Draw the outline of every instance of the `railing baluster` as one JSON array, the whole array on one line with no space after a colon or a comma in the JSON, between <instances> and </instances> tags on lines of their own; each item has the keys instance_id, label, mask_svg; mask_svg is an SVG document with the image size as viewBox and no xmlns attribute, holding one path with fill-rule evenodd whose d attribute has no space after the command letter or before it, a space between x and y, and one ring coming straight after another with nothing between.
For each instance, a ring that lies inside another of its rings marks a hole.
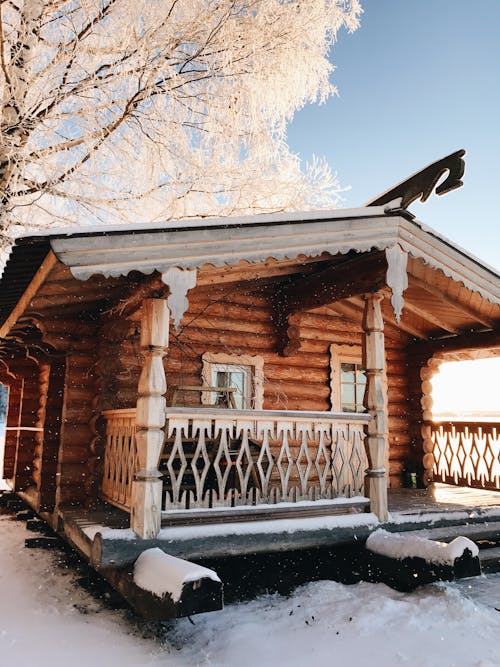
<instances>
[{"instance_id":1,"label":"railing baluster","mask_svg":"<svg viewBox=\"0 0 500 667\"><path fill-rule=\"evenodd\" d=\"M453 423L429 423L427 427L431 430L431 437L434 444L433 454L434 458L433 476L436 481L459 485L500 490L500 440L497 424L487 422L455 422Z\"/></svg>"},{"instance_id":2,"label":"railing baluster","mask_svg":"<svg viewBox=\"0 0 500 667\"><path fill-rule=\"evenodd\" d=\"M362 494L364 473L367 463L363 440L366 418L315 414L260 411L246 411L168 408L166 436L160 467L164 474L163 510L226 506L237 506L322 499ZM103 413L107 423L102 488L102 498L124 509L130 510L131 484L138 465L135 441L135 410L116 410Z\"/></svg>"}]
</instances>

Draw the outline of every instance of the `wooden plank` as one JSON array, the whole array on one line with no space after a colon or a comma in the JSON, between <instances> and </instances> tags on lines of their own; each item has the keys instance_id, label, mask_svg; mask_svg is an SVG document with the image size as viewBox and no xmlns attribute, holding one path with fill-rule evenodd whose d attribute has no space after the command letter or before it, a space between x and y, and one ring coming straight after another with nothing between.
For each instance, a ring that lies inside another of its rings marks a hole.
<instances>
[{"instance_id":1,"label":"wooden plank","mask_svg":"<svg viewBox=\"0 0 500 667\"><path fill-rule=\"evenodd\" d=\"M171 555L192 560L211 558L220 558L248 554L286 552L319 547L330 547L358 542L362 544L375 526L373 515L353 515L356 525L347 527L335 525L335 517L332 517L332 527L317 528L317 518L311 519L311 528L296 526L293 532L277 524L275 532L258 529L258 523L253 531L238 531L233 524L228 524L226 532L221 525L222 530L213 535L211 526L199 526L189 530L200 531L199 536L187 534L185 538L179 539L184 527L168 529L154 540L133 539L128 530L121 540L118 531L113 531L113 538L100 533L96 534L92 549L92 564L98 569L105 569L111 567L124 567L134 562L141 552L149 548L158 547ZM176 540L168 536L169 531L176 531Z\"/></svg>"},{"instance_id":2,"label":"wooden plank","mask_svg":"<svg viewBox=\"0 0 500 667\"><path fill-rule=\"evenodd\" d=\"M114 568L106 570L101 570L100 573L123 597L136 612L147 620L165 620L195 615L195 614L221 610L223 606L223 594L222 583L206 578L199 579L184 584L179 600L173 600L171 595L167 594L161 598L146 590L142 589L135 584L132 568L119 569Z\"/></svg>"},{"instance_id":3,"label":"wooden plank","mask_svg":"<svg viewBox=\"0 0 500 667\"><path fill-rule=\"evenodd\" d=\"M0 328L0 338L6 338L12 327L23 314L38 291L52 269L59 262L53 251L49 251L30 283L5 322Z\"/></svg>"},{"instance_id":4,"label":"wooden plank","mask_svg":"<svg viewBox=\"0 0 500 667\"><path fill-rule=\"evenodd\" d=\"M236 507L224 509L220 508L198 512L194 510L167 512L162 514L162 528L184 525L197 525L218 524L232 522L250 522L266 520L308 518L327 516L335 516L361 513L367 510L369 500L367 499L347 500L341 503L334 501L330 503L304 503L300 505L292 506L286 503L263 507L241 508Z\"/></svg>"},{"instance_id":5,"label":"wooden plank","mask_svg":"<svg viewBox=\"0 0 500 667\"><path fill-rule=\"evenodd\" d=\"M453 297L448 294L445 289L441 289L435 286L433 282L423 280L410 272L410 285L415 286L424 291L438 298L455 309L489 328L493 328L495 323L492 319L482 314L480 310L477 310L460 301L457 297ZM466 290L462 286L461 290Z\"/></svg>"},{"instance_id":6,"label":"wooden plank","mask_svg":"<svg viewBox=\"0 0 500 667\"><path fill-rule=\"evenodd\" d=\"M295 279L279 288L276 298L276 309L281 319L289 314L332 303L380 287L384 284L387 265L384 253L377 252L357 256L339 262L317 273Z\"/></svg>"}]
</instances>

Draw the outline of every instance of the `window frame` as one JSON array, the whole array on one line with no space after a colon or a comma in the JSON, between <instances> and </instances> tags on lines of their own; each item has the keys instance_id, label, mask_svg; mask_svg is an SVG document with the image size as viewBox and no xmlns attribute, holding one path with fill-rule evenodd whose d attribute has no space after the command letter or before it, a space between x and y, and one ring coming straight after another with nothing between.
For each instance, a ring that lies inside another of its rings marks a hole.
<instances>
[{"instance_id":1,"label":"window frame","mask_svg":"<svg viewBox=\"0 0 500 667\"><path fill-rule=\"evenodd\" d=\"M352 345L332 344L330 347L330 395L331 411L344 414L366 414L366 409L362 412L342 412L342 380L341 365L345 363L362 366L362 351L360 346Z\"/></svg>"},{"instance_id":2,"label":"window frame","mask_svg":"<svg viewBox=\"0 0 500 667\"><path fill-rule=\"evenodd\" d=\"M242 409L249 410L262 410L263 406L264 394L263 389L264 381L263 358L259 356L243 355L238 355L223 353L215 353L207 352L202 355L202 385L207 386L214 387L213 372L222 371L233 368L236 370L250 368L251 386L246 389L244 393L244 398L250 404ZM216 392L207 391L202 393L202 404L208 407L214 407L214 402L216 399Z\"/></svg>"}]
</instances>

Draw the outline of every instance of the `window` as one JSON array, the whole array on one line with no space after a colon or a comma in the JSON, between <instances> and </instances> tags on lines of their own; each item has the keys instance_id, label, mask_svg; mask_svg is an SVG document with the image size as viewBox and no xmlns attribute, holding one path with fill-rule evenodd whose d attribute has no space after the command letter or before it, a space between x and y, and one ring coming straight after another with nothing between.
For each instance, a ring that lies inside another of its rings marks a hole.
<instances>
[{"instance_id":1,"label":"window","mask_svg":"<svg viewBox=\"0 0 500 667\"><path fill-rule=\"evenodd\" d=\"M331 404L333 412L366 412L363 404L366 385L366 376L362 367L360 347L344 345L331 345L330 349L331 359Z\"/></svg>"},{"instance_id":2,"label":"window","mask_svg":"<svg viewBox=\"0 0 500 667\"><path fill-rule=\"evenodd\" d=\"M340 390L341 408L341 412L364 412L365 410L363 403L366 384L366 376L360 364L341 362L340 369L341 378L340 382L341 386Z\"/></svg>"},{"instance_id":3,"label":"window","mask_svg":"<svg viewBox=\"0 0 500 667\"><path fill-rule=\"evenodd\" d=\"M234 389L230 393L226 391L216 392L203 392L202 400L205 405L217 405L221 407L233 407L237 409L262 409L263 403L263 361L261 357L245 355L229 355L221 353L205 353L202 357L203 364L202 379L204 386L217 387L223 389Z\"/></svg>"}]
</instances>

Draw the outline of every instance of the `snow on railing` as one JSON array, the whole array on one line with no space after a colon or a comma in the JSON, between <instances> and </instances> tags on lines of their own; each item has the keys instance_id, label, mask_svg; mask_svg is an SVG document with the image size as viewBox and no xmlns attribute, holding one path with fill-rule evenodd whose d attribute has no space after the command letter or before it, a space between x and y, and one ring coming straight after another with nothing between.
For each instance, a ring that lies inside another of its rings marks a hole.
<instances>
[{"instance_id":1,"label":"snow on railing","mask_svg":"<svg viewBox=\"0 0 500 667\"><path fill-rule=\"evenodd\" d=\"M176 407L167 409L164 446L159 467L164 479L162 510L169 510L264 504L361 496L364 490L364 477L367 464L364 443L364 427L370 417L364 414L348 414L316 412L194 409ZM103 413L107 423L107 433L102 494L103 498L124 508L130 508L130 489L135 463L135 444L133 440L134 410L116 410Z\"/></svg>"},{"instance_id":2,"label":"snow on railing","mask_svg":"<svg viewBox=\"0 0 500 667\"><path fill-rule=\"evenodd\" d=\"M428 437L432 440L433 480L457 485L500 490L500 424L489 422L430 422L426 424L429 430Z\"/></svg>"}]
</instances>

